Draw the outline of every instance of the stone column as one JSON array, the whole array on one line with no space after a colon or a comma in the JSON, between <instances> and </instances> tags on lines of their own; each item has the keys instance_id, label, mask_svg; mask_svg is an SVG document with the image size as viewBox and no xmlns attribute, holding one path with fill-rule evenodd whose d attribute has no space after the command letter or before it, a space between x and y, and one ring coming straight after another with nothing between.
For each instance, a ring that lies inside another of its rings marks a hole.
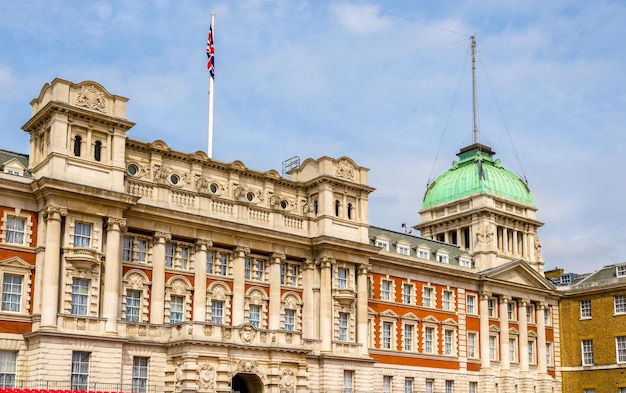
<instances>
[{"instance_id":1,"label":"stone column","mask_svg":"<svg viewBox=\"0 0 626 393\"><path fill-rule=\"evenodd\" d=\"M122 270L120 241L121 229L126 226L126 222L124 218L111 217L107 217L107 237L104 276L103 305L103 310L102 314L106 321L105 330L107 334L117 334L117 322L119 317L120 297L121 297L120 288L122 277Z\"/></svg>"},{"instance_id":2,"label":"stone column","mask_svg":"<svg viewBox=\"0 0 626 393\"><path fill-rule=\"evenodd\" d=\"M321 278L320 287L320 325L321 351L324 352L330 352L332 348L333 329L332 294L331 269L334 262L334 258L323 257L320 263Z\"/></svg>"},{"instance_id":3,"label":"stone column","mask_svg":"<svg viewBox=\"0 0 626 393\"><path fill-rule=\"evenodd\" d=\"M525 299L519 302L519 325L520 333L519 338L520 342L519 345L520 351L519 355L520 361L520 371L524 372L529 370L528 345L528 330L526 309L530 301Z\"/></svg>"},{"instance_id":4,"label":"stone column","mask_svg":"<svg viewBox=\"0 0 626 393\"><path fill-rule=\"evenodd\" d=\"M537 331L538 335L537 342L537 357L538 371L540 374L547 373L546 350L546 340L545 317L546 303L539 303L537 306Z\"/></svg>"},{"instance_id":5,"label":"stone column","mask_svg":"<svg viewBox=\"0 0 626 393\"><path fill-rule=\"evenodd\" d=\"M61 241L61 218L67 215L67 209L54 206L48 206L45 213L46 225L45 251L43 277L42 299L41 326L47 328L57 328L57 316L59 304L60 255Z\"/></svg>"},{"instance_id":6,"label":"stone column","mask_svg":"<svg viewBox=\"0 0 626 393\"><path fill-rule=\"evenodd\" d=\"M509 369L510 367L509 338L509 329L508 306L510 302L510 298L506 296L501 296L499 305L500 319L500 359L501 369Z\"/></svg>"},{"instance_id":7,"label":"stone column","mask_svg":"<svg viewBox=\"0 0 626 393\"><path fill-rule=\"evenodd\" d=\"M232 308L231 313L233 326L237 326L243 324L245 320L245 312L244 308L245 300L245 261L246 255L250 253L249 248L242 246L236 246L235 248L233 262L233 287Z\"/></svg>"},{"instance_id":8,"label":"stone column","mask_svg":"<svg viewBox=\"0 0 626 393\"><path fill-rule=\"evenodd\" d=\"M489 323L488 304L488 300L491 295L490 293L482 292L480 299L480 324L479 322L480 330L480 346L481 368L490 368L489 340Z\"/></svg>"},{"instance_id":9,"label":"stone column","mask_svg":"<svg viewBox=\"0 0 626 393\"><path fill-rule=\"evenodd\" d=\"M206 292L207 288L206 284L207 274L206 270L207 258L207 247L212 246L212 242L204 239L197 239L194 260L194 289L193 312L193 321L198 322L206 322L206 298L207 300Z\"/></svg>"},{"instance_id":10,"label":"stone column","mask_svg":"<svg viewBox=\"0 0 626 393\"><path fill-rule=\"evenodd\" d=\"M315 299L313 291L315 268L313 260L307 259L304 264L303 274L302 278L303 286L303 321L302 325L303 331L303 338L308 339L315 338Z\"/></svg>"},{"instance_id":11,"label":"stone column","mask_svg":"<svg viewBox=\"0 0 626 393\"><path fill-rule=\"evenodd\" d=\"M152 262L152 284L151 293L150 316L150 323L157 324L164 324L165 290L165 242L171 239L171 235L167 233L159 232L154 233L153 255Z\"/></svg>"},{"instance_id":12,"label":"stone column","mask_svg":"<svg viewBox=\"0 0 626 393\"><path fill-rule=\"evenodd\" d=\"M502 231L503 235L503 254L507 255L508 253L509 255L509 246L508 229L505 227L504 226Z\"/></svg>"},{"instance_id":13,"label":"stone column","mask_svg":"<svg viewBox=\"0 0 626 393\"><path fill-rule=\"evenodd\" d=\"M280 316L281 294L281 290L280 273L281 263L286 260L285 254L273 253L270 257L270 273L269 271L270 281L269 306L269 330L280 330Z\"/></svg>"},{"instance_id":14,"label":"stone column","mask_svg":"<svg viewBox=\"0 0 626 393\"><path fill-rule=\"evenodd\" d=\"M365 264L361 264L357 266L358 271L357 280L357 341L360 346L359 351L360 355L368 355L368 284L368 276L369 266Z\"/></svg>"},{"instance_id":15,"label":"stone column","mask_svg":"<svg viewBox=\"0 0 626 393\"><path fill-rule=\"evenodd\" d=\"M513 254L517 257L519 257L519 249L518 244L519 246L519 237L518 232L517 230L513 230Z\"/></svg>"}]
</instances>

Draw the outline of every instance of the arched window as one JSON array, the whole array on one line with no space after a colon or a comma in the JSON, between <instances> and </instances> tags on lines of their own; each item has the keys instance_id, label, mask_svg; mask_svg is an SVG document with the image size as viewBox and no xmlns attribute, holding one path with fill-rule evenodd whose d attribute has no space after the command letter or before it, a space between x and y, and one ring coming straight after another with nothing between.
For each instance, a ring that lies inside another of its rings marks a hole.
<instances>
[{"instance_id":1,"label":"arched window","mask_svg":"<svg viewBox=\"0 0 626 393\"><path fill-rule=\"evenodd\" d=\"M74 155L76 156L80 156L81 154L81 148L82 138L79 136L75 136L74 143Z\"/></svg>"},{"instance_id":2,"label":"arched window","mask_svg":"<svg viewBox=\"0 0 626 393\"><path fill-rule=\"evenodd\" d=\"M101 161L101 155L102 143L101 141L97 141L95 142L94 151L94 157L96 161Z\"/></svg>"},{"instance_id":3,"label":"arched window","mask_svg":"<svg viewBox=\"0 0 626 393\"><path fill-rule=\"evenodd\" d=\"M351 203L348 203L347 208L347 213L348 219L352 219L352 215L353 207Z\"/></svg>"},{"instance_id":4,"label":"arched window","mask_svg":"<svg viewBox=\"0 0 626 393\"><path fill-rule=\"evenodd\" d=\"M338 217L339 216L340 204L339 200L336 200L335 203L335 215Z\"/></svg>"}]
</instances>

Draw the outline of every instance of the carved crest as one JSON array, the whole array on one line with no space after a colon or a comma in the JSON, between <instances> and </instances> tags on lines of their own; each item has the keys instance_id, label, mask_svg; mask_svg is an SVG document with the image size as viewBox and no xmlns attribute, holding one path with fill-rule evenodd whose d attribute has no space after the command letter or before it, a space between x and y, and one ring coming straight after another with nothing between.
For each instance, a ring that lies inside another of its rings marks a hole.
<instances>
[{"instance_id":1,"label":"carved crest","mask_svg":"<svg viewBox=\"0 0 626 393\"><path fill-rule=\"evenodd\" d=\"M284 369L281 373L281 380L280 385L281 389L291 389L295 386L296 378L294 373L293 370L288 369Z\"/></svg>"},{"instance_id":2,"label":"carved crest","mask_svg":"<svg viewBox=\"0 0 626 393\"><path fill-rule=\"evenodd\" d=\"M341 160L338 164L336 172L336 176L342 178L344 178L350 180L354 180L354 166L346 160Z\"/></svg>"},{"instance_id":3,"label":"carved crest","mask_svg":"<svg viewBox=\"0 0 626 393\"><path fill-rule=\"evenodd\" d=\"M212 389L214 385L215 377L215 369L211 366L205 363L206 364L202 364L198 371L198 378L201 388L206 389Z\"/></svg>"},{"instance_id":4,"label":"carved crest","mask_svg":"<svg viewBox=\"0 0 626 393\"><path fill-rule=\"evenodd\" d=\"M256 334L256 333L255 329L251 326L249 325L245 325L240 329L239 333L241 338L243 342L248 343L248 344L252 342Z\"/></svg>"},{"instance_id":5,"label":"carved crest","mask_svg":"<svg viewBox=\"0 0 626 393\"><path fill-rule=\"evenodd\" d=\"M76 99L75 105L78 106L85 107L91 110L96 110L102 112L106 112L106 100L104 94L93 85L83 85Z\"/></svg>"}]
</instances>

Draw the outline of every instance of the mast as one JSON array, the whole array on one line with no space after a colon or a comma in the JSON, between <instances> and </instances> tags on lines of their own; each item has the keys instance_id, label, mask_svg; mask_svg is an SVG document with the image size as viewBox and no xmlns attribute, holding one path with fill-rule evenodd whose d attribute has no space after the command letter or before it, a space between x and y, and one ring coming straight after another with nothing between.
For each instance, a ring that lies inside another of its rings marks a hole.
<instances>
[{"instance_id":1,"label":"mast","mask_svg":"<svg viewBox=\"0 0 626 393\"><path fill-rule=\"evenodd\" d=\"M472 72L472 77L473 99L473 143L476 144L478 143L478 132L477 109L476 76L475 53L476 45L475 36L473 35L469 38L471 38Z\"/></svg>"}]
</instances>

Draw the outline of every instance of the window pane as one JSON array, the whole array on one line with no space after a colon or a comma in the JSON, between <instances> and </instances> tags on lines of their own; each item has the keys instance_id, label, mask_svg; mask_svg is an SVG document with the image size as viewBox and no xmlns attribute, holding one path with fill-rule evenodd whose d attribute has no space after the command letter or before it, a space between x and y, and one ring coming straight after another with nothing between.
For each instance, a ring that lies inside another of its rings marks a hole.
<instances>
[{"instance_id":1,"label":"window pane","mask_svg":"<svg viewBox=\"0 0 626 393\"><path fill-rule=\"evenodd\" d=\"M0 350L0 387L5 388L11 388L15 387L16 368L17 352L13 351Z\"/></svg>"},{"instance_id":2,"label":"window pane","mask_svg":"<svg viewBox=\"0 0 626 393\"><path fill-rule=\"evenodd\" d=\"M256 329L260 327L260 318L261 306L259 305L250 305L249 312L249 323L253 325Z\"/></svg>"},{"instance_id":3,"label":"window pane","mask_svg":"<svg viewBox=\"0 0 626 393\"><path fill-rule=\"evenodd\" d=\"M2 295L2 311L16 312L20 312L21 306L21 300L22 286L23 276L14 275L8 274L4 274L3 278Z\"/></svg>"},{"instance_id":4,"label":"window pane","mask_svg":"<svg viewBox=\"0 0 626 393\"><path fill-rule=\"evenodd\" d=\"M132 391L138 393L145 393L146 391L148 379L148 358L142 357L133 357L132 382Z\"/></svg>"},{"instance_id":5,"label":"window pane","mask_svg":"<svg viewBox=\"0 0 626 393\"><path fill-rule=\"evenodd\" d=\"M7 243L23 245L24 244L25 224L25 219L14 217L7 217L5 236L5 242Z\"/></svg>"},{"instance_id":6,"label":"window pane","mask_svg":"<svg viewBox=\"0 0 626 393\"><path fill-rule=\"evenodd\" d=\"M223 322L223 310L224 302L220 301L212 300L211 303L211 323L222 324Z\"/></svg>"},{"instance_id":7,"label":"window pane","mask_svg":"<svg viewBox=\"0 0 626 393\"><path fill-rule=\"evenodd\" d=\"M76 222L74 229L74 247L90 247L91 232L91 228L92 228L91 224Z\"/></svg>"},{"instance_id":8,"label":"window pane","mask_svg":"<svg viewBox=\"0 0 626 393\"><path fill-rule=\"evenodd\" d=\"M72 289L71 308L70 313L74 315L87 315L88 311L88 307L89 291L90 280L84 279L80 279L74 278L72 282Z\"/></svg>"},{"instance_id":9,"label":"window pane","mask_svg":"<svg viewBox=\"0 0 626 393\"><path fill-rule=\"evenodd\" d=\"M140 322L141 304L141 291L135 290L127 290L126 299L126 321L131 322Z\"/></svg>"},{"instance_id":10,"label":"window pane","mask_svg":"<svg viewBox=\"0 0 626 393\"><path fill-rule=\"evenodd\" d=\"M90 352L80 352L76 351L72 353L71 378L71 390L88 390L89 362L90 356Z\"/></svg>"}]
</instances>

